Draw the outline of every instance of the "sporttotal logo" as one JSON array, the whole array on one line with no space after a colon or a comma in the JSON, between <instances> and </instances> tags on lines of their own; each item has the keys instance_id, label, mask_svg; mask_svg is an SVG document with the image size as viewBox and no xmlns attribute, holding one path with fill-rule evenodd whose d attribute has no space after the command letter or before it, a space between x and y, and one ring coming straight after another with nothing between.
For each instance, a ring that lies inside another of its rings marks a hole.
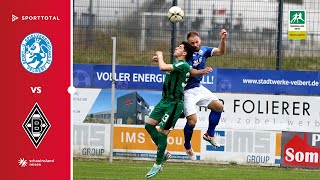
<instances>
[{"instance_id":1,"label":"sporttotal logo","mask_svg":"<svg viewBox=\"0 0 320 180\"><path fill-rule=\"evenodd\" d=\"M39 105L36 103L29 114L26 120L24 121L23 126L24 129L32 142L37 149L45 135L50 127L50 123L49 122L45 116Z\"/></svg>"},{"instance_id":2,"label":"sporttotal logo","mask_svg":"<svg viewBox=\"0 0 320 180\"><path fill-rule=\"evenodd\" d=\"M13 14L12 15L12 22L13 22L19 19L18 17Z\"/></svg>"},{"instance_id":3,"label":"sporttotal logo","mask_svg":"<svg viewBox=\"0 0 320 180\"><path fill-rule=\"evenodd\" d=\"M320 133L316 133L288 132L283 132L284 139L283 140L284 146L283 151L282 164L283 166L300 167L320 167Z\"/></svg>"},{"instance_id":4,"label":"sporttotal logo","mask_svg":"<svg viewBox=\"0 0 320 180\"><path fill-rule=\"evenodd\" d=\"M13 22L19 19L22 21L60 21L60 17L57 15L27 15L17 16L13 14L12 14L11 18L12 22Z\"/></svg>"},{"instance_id":5,"label":"sporttotal logo","mask_svg":"<svg viewBox=\"0 0 320 180\"><path fill-rule=\"evenodd\" d=\"M42 73L47 70L50 66L52 62L52 46L51 42L49 38L43 34L39 33L34 33L27 35L23 40L20 47L20 55L21 63L24 68L31 73L38 74Z\"/></svg>"}]
</instances>

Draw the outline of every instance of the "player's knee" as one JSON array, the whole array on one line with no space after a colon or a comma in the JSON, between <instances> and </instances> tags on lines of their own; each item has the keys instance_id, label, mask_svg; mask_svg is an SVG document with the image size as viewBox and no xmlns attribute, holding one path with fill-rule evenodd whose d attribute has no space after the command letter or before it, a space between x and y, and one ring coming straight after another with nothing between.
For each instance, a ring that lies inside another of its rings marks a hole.
<instances>
[{"instance_id":1,"label":"player's knee","mask_svg":"<svg viewBox=\"0 0 320 180\"><path fill-rule=\"evenodd\" d=\"M187 121L188 123L191 127L195 127L195 126L197 122L197 118L195 114L193 115L191 115L187 117Z\"/></svg>"},{"instance_id":2,"label":"player's knee","mask_svg":"<svg viewBox=\"0 0 320 180\"><path fill-rule=\"evenodd\" d=\"M217 100L215 100L211 102L208 106L209 109L215 111L219 112L223 111L224 106L222 102L223 101Z\"/></svg>"},{"instance_id":3,"label":"player's knee","mask_svg":"<svg viewBox=\"0 0 320 180\"><path fill-rule=\"evenodd\" d=\"M223 112L224 107L225 106L221 103L219 103L216 107L215 111L221 112L222 110Z\"/></svg>"}]
</instances>

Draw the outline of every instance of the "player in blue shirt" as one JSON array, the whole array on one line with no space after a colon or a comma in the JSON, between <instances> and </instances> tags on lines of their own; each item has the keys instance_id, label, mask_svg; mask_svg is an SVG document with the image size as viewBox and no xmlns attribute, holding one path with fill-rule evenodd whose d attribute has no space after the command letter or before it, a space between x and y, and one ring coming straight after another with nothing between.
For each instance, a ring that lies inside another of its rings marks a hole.
<instances>
[{"instance_id":1,"label":"player in blue shirt","mask_svg":"<svg viewBox=\"0 0 320 180\"><path fill-rule=\"evenodd\" d=\"M184 128L184 132L185 142L184 144L187 154L191 160L196 160L196 156L192 148L190 143L192 136L193 130L195 126L197 121L196 111L196 106L206 107L211 110L209 117L209 124L207 132L203 135L203 139L209 142L215 147L221 146L215 141L214 136L215 127L218 125L223 109L223 103L209 90L200 84L203 76L199 76L197 77L190 77L190 78L184 92L184 114L187 119L187 122ZM220 33L221 39L219 47L217 48L205 46L201 46L201 39L198 33L194 31L188 33L187 38L188 42L192 45L194 52L193 57L187 61L193 68L198 70L206 68L206 61L208 57L223 55L226 50L226 39L227 33L225 29L222 29Z\"/></svg>"}]
</instances>

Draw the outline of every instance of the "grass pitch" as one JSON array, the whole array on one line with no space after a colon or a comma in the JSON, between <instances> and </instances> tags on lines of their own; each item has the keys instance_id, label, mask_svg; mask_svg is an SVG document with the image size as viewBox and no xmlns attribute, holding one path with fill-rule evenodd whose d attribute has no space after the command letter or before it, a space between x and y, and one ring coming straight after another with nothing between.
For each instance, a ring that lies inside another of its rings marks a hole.
<instances>
[{"instance_id":1,"label":"grass pitch","mask_svg":"<svg viewBox=\"0 0 320 180\"><path fill-rule=\"evenodd\" d=\"M320 180L320 169L304 169L292 168L270 167L252 166L232 165L210 164L187 162L169 162L164 163L163 172L151 179L180 180L196 180L201 179L210 180L208 179L217 180ZM87 160L73 160L73 180L102 179L111 179L118 180L129 179L135 180L144 179L145 174L149 171L155 161L143 161L121 160L114 160L111 164L106 160L91 161Z\"/></svg>"}]
</instances>

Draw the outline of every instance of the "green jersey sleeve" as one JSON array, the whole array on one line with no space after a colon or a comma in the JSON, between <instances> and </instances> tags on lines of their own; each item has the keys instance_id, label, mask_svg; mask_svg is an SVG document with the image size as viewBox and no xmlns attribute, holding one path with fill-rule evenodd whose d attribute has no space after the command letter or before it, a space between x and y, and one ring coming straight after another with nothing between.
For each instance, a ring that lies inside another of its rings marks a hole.
<instances>
[{"instance_id":1,"label":"green jersey sleeve","mask_svg":"<svg viewBox=\"0 0 320 180\"><path fill-rule=\"evenodd\" d=\"M187 62L183 61L178 61L173 63L173 67L174 71L183 72L190 72L190 66Z\"/></svg>"}]
</instances>

